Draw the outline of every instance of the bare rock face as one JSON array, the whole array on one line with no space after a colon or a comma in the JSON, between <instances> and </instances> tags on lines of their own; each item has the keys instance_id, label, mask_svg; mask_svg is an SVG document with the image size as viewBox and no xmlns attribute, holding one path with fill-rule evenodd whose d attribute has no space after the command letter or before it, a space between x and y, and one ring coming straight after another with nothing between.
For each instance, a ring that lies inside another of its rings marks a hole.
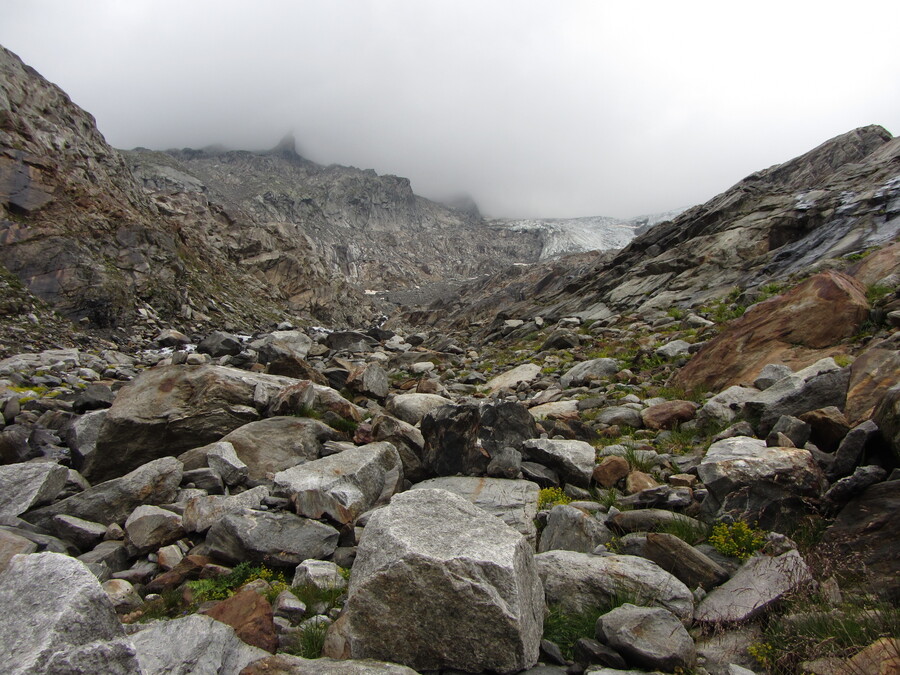
<instances>
[{"instance_id":1,"label":"bare rock face","mask_svg":"<svg viewBox=\"0 0 900 675\"><path fill-rule=\"evenodd\" d=\"M472 672L488 670L504 673L516 672L536 664L543 623L544 600L531 549L524 537L464 499L442 490L415 490L397 495L390 505L374 513L365 528L351 577L343 631L351 658L389 659L418 670L457 669Z\"/></svg>"},{"instance_id":2,"label":"bare rock face","mask_svg":"<svg viewBox=\"0 0 900 675\"><path fill-rule=\"evenodd\" d=\"M676 376L675 385L689 390L701 387L717 392L731 385L750 385L766 364L783 363L795 369L809 366L829 354L828 349L838 347L843 340L856 334L868 315L869 308L864 286L854 279L838 272L829 271L814 276L785 294L754 306L704 346Z\"/></svg>"},{"instance_id":3,"label":"bare rock face","mask_svg":"<svg viewBox=\"0 0 900 675\"><path fill-rule=\"evenodd\" d=\"M64 555L48 552L15 557L0 577L0 606L4 607L0 621L0 658L5 672L14 675L41 673L103 672L113 675L137 675L141 673L134 648L126 638L111 601L96 578L83 563Z\"/></svg>"}]
</instances>

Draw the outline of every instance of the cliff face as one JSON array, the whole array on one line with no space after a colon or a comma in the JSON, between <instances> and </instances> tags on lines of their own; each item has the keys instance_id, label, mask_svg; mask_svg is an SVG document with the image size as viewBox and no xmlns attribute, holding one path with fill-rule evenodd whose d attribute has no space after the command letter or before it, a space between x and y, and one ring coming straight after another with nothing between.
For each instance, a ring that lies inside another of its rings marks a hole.
<instances>
[{"instance_id":1,"label":"cliff face","mask_svg":"<svg viewBox=\"0 0 900 675\"><path fill-rule=\"evenodd\" d=\"M237 256L242 266L259 271L263 267L273 283L283 283L280 272L271 277L272 261L298 249L319 255L328 269L366 288L376 290L391 290L451 278L463 278L497 271L507 264L535 261L540 253L540 237L489 226L475 213L455 210L415 195L407 179L389 175L379 176L373 171L333 165L324 167L298 156L290 137L270 152L187 150L162 153L138 150L126 153L127 161L153 199L162 209L174 201L207 202L228 216L230 224L222 234L230 251Z\"/></svg>"},{"instance_id":2,"label":"cliff face","mask_svg":"<svg viewBox=\"0 0 900 675\"><path fill-rule=\"evenodd\" d=\"M549 317L577 314L589 319L624 311L658 309L702 303L736 286L745 288L812 271L836 258L891 241L900 229L900 142L879 126L868 126L839 136L795 159L753 174L704 204L692 208L642 234L618 253L586 254L551 263L508 271L497 279L483 280L462 289L455 300L438 303L429 311L412 314L410 318L421 321L489 319L501 311L511 315L541 314Z\"/></svg>"},{"instance_id":3,"label":"cliff face","mask_svg":"<svg viewBox=\"0 0 900 675\"><path fill-rule=\"evenodd\" d=\"M360 294L318 259L311 244L302 242L270 265L242 266L243 258L230 249L222 230L241 225L219 206L207 200L159 200L147 194L118 151L110 147L96 128L93 117L71 102L68 96L7 50L0 48L0 262L30 290L69 319L85 319L100 328L131 324L141 311L170 320L232 322L252 325L293 313L309 313L339 322L361 322L371 314ZM291 283L272 283L289 278Z\"/></svg>"}]
</instances>

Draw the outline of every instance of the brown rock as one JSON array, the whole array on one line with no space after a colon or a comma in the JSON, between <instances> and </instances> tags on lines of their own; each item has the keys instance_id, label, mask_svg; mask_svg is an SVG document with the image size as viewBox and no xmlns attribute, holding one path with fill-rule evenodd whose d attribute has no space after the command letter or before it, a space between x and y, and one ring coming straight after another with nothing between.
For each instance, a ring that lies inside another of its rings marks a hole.
<instances>
[{"instance_id":1,"label":"brown rock","mask_svg":"<svg viewBox=\"0 0 900 675\"><path fill-rule=\"evenodd\" d=\"M4 571L14 555L21 554L29 554L37 551L37 544L25 538L11 532L0 529L0 572Z\"/></svg>"},{"instance_id":2,"label":"brown rock","mask_svg":"<svg viewBox=\"0 0 900 675\"><path fill-rule=\"evenodd\" d=\"M811 429L810 441L823 452L834 452L839 446L841 441L849 431L851 426L842 411L835 406L813 410L799 415L799 419L810 425Z\"/></svg>"},{"instance_id":3,"label":"brown rock","mask_svg":"<svg viewBox=\"0 0 900 675\"><path fill-rule=\"evenodd\" d=\"M868 675L890 675L900 673L900 639L886 637L878 640L845 662L847 664L840 670L842 674L858 673Z\"/></svg>"},{"instance_id":4,"label":"brown rock","mask_svg":"<svg viewBox=\"0 0 900 675\"><path fill-rule=\"evenodd\" d=\"M147 585L145 590L149 593L159 593L165 590L176 588L187 580L200 578L201 572L205 565L212 564L213 560L209 557L198 555L189 555L184 558L172 569L157 576Z\"/></svg>"},{"instance_id":5,"label":"brown rock","mask_svg":"<svg viewBox=\"0 0 900 675\"><path fill-rule=\"evenodd\" d=\"M240 639L246 643L266 650L274 654L278 646L278 640L275 629L272 607L264 597L252 590L243 590L216 605L204 613L213 618L232 627Z\"/></svg>"},{"instance_id":6,"label":"brown rock","mask_svg":"<svg viewBox=\"0 0 900 675\"><path fill-rule=\"evenodd\" d=\"M608 488L613 486L628 475L630 468L627 460L623 457L612 455L605 458L594 468L592 477L595 482L603 487Z\"/></svg>"},{"instance_id":7,"label":"brown rock","mask_svg":"<svg viewBox=\"0 0 900 675\"><path fill-rule=\"evenodd\" d=\"M900 352L894 349L875 346L858 357L850 367L851 375L846 404L844 411L848 421L853 426L871 417L875 408L888 389L897 384L900 371Z\"/></svg>"},{"instance_id":8,"label":"brown rock","mask_svg":"<svg viewBox=\"0 0 900 675\"><path fill-rule=\"evenodd\" d=\"M822 358L842 352L839 342L856 334L868 315L869 306L865 296L865 288L855 279L836 271L826 271L811 278L785 294L756 305L706 344L676 375L672 384L688 390L703 388L718 392L732 385L751 384L764 366L770 363L783 363L795 370L811 365Z\"/></svg>"},{"instance_id":9,"label":"brown rock","mask_svg":"<svg viewBox=\"0 0 900 675\"><path fill-rule=\"evenodd\" d=\"M283 376L301 380L308 380L321 385L328 385L327 380L319 371L314 368L306 361L295 356L285 355L277 358L269 362L266 367L266 372L269 374Z\"/></svg>"},{"instance_id":10,"label":"brown rock","mask_svg":"<svg viewBox=\"0 0 900 675\"><path fill-rule=\"evenodd\" d=\"M635 494L644 490L656 487L660 485L653 477L646 473L639 471L631 471L626 478L626 488L625 490L627 494Z\"/></svg>"},{"instance_id":11,"label":"brown rock","mask_svg":"<svg viewBox=\"0 0 900 675\"><path fill-rule=\"evenodd\" d=\"M667 481L674 487L687 487L692 488L696 485L698 481L697 477L691 474L672 474Z\"/></svg>"},{"instance_id":12,"label":"brown rock","mask_svg":"<svg viewBox=\"0 0 900 675\"><path fill-rule=\"evenodd\" d=\"M885 277L900 270L900 241L892 244L870 254L847 271L865 286L873 285Z\"/></svg>"},{"instance_id":13,"label":"brown rock","mask_svg":"<svg viewBox=\"0 0 900 675\"><path fill-rule=\"evenodd\" d=\"M672 429L681 423L693 419L699 405L691 401L681 400L673 400L651 406L641 411L641 417L646 427L653 430Z\"/></svg>"}]
</instances>

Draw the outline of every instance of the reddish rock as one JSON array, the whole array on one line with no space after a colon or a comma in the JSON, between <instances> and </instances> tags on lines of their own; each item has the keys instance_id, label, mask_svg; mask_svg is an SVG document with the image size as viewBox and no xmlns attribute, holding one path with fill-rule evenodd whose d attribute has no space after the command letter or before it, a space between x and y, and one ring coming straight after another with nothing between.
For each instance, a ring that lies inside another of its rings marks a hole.
<instances>
[{"instance_id":1,"label":"reddish rock","mask_svg":"<svg viewBox=\"0 0 900 675\"><path fill-rule=\"evenodd\" d=\"M880 348L876 345L859 356L851 366L851 377L844 411L849 424L853 426L871 417L875 408L888 390L898 383L898 373L900 373L900 352L890 348Z\"/></svg>"},{"instance_id":2,"label":"reddish rock","mask_svg":"<svg viewBox=\"0 0 900 675\"><path fill-rule=\"evenodd\" d=\"M599 485L605 488L609 488L613 486L620 480L628 475L630 468L626 459L622 457L613 455L605 458L594 468L592 476L593 480Z\"/></svg>"},{"instance_id":3,"label":"reddish rock","mask_svg":"<svg viewBox=\"0 0 900 675\"><path fill-rule=\"evenodd\" d=\"M695 413L699 406L692 401L680 400L673 400L651 406L641 411L641 417L645 427L655 430L671 429L684 422L689 421L694 418Z\"/></svg>"},{"instance_id":4,"label":"reddish rock","mask_svg":"<svg viewBox=\"0 0 900 675\"><path fill-rule=\"evenodd\" d=\"M811 429L810 441L823 452L834 452L839 446L841 441L850 430L850 425L842 411L835 406L825 407L800 414L798 418L810 425Z\"/></svg>"},{"instance_id":5,"label":"reddish rock","mask_svg":"<svg viewBox=\"0 0 900 675\"><path fill-rule=\"evenodd\" d=\"M757 305L711 340L677 373L671 384L689 390L704 388L711 391L720 391L732 385L750 385L764 366L770 363L781 363L795 370L811 365L822 358L841 353L841 341L856 334L868 315L869 307L862 284L847 275L832 270L814 276L785 294Z\"/></svg>"},{"instance_id":6,"label":"reddish rock","mask_svg":"<svg viewBox=\"0 0 900 675\"><path fill-rule=\"evenodd\" d=\"M204 613L213 618L232 627L240 639L247 643L275 654L278 645L278 640L273 619L273 611L271 606L264 597L252 590L244 590L219 603Z\"/></svg>"}]
</instances>

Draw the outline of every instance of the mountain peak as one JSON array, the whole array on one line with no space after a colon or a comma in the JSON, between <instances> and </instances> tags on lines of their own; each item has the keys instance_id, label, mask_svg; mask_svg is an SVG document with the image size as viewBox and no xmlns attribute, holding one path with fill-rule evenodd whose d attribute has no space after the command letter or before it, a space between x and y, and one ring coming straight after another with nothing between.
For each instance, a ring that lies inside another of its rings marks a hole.
<instances>
[{"instance_id":1,"label":"mountain peak","mask_svg":"<svg viewBox=\"0 0 900 675\"><path fill-rule=\"evenodd\" d=\"M288 132L271 151L271 153L292 156L296 156L298 155L296 147L296 139L293 132Z\"/></svg>"}]
</instances>

